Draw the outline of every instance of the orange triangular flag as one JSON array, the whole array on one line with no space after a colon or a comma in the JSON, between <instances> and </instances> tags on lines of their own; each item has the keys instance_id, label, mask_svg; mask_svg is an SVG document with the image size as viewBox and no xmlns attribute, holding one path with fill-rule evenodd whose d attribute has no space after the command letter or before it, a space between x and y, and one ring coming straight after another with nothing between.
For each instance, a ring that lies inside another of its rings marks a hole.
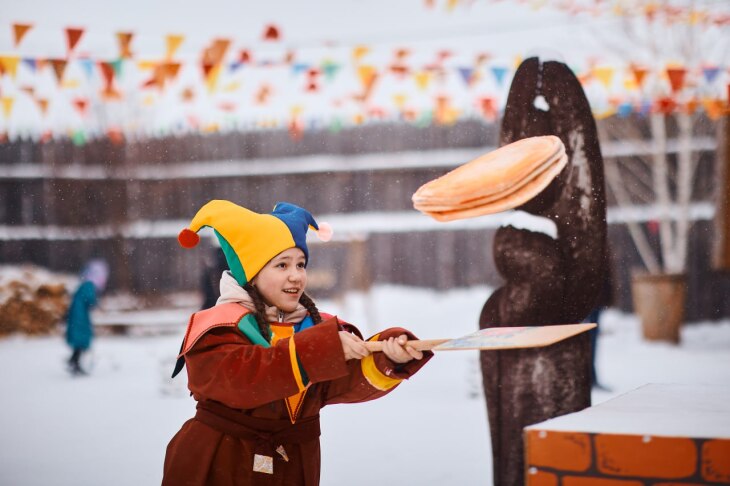
<instances>
[{"instance_id":1,"label":"orange triangular flag","mask_svg":"<svg viewBox=\"0 0 730 486\"><path fill-rule=\"evenodd\" d=\"M49 59L48 61L51 65L53 69L58 83L61 84L63 79L64 73L68 62L64 59Z\"/></svg>"},{"instance_id":2,"label":"orange triangular flag","mask_svg":"<svg viewBox=\"0 0 730 486\"><path fill-rule=\"evenodd\" d=\"M271 89L269 85L263 84L256 93L255 98L257 104L266 104L271 94Z\"/></svg>"},{"instance_id":3,"label":"orange triangular flag","mask_svg":"<svg viewBox=\"0 0 730 486\"><path fill-rule=\"evenodd\" d=\"M49 104L49 100L46 98L38 98L34 101L37 103L42 115L45 116L47 113Z\"/></svg>"},{"instance_id":4,"label":"orange triangular flag","mask_svg":"<svg viewBox=\"0 0 730 486\"><path fill-rule=\"evenodd\" d=\"M181 66L181 62L167 62L163 64L164 77L166 81L174 81L178 74Z\"/></svg>"},{"instance_id":5,"label":"orange triangular flag","mask_svg":"<svg viewBox=\"0 0 730 486\"><path fill-rule=\"evenodd\" d=\"M22 41L23 38L26 34L32 27L32 24L21 24L17 23L13 24L14 40L14 47L18 47Z\"/></svg>"},{"instance_id":6,"label":"orange triangular flag","mask_svg":"<svg viewBox=\"0 0 730 486\"><path fill-rule=\"evenodd\" d=\"M190 102L194 100L195 96L195 92L193 88L189 87L187 87L182 91L181 95L181 99L185 102Z\"/></svg>"},{"instance_id":7,"label":"orange triangular flag","mask_svg":"<svg viewBox=\"0 0 730 486\"><path fill-rule=\"evenodd\" d=\"M636 65L632 65L631 70L634 76L637 85L639 89L641 89L646 76L648 72L648 69Z\"/></svg>"},{"instance_id":8,"label":"orange triangular flag","mask_svg":"<svg viewBox=\"0 0 730 486\"><path fill-rule=\"evenodd\" d=\"M219 64L222 62L227 50L230 45L230 39L216 39L210 47L205 49L203 53L203 64L210 64L214 65Z\"/></svg>"},{"instance_id":9,"label":"orange triangular flag","mask_svg":"<svg viewBox=\"0 0 730 486\"><path fill-rule=\"evenodd\" d=\"M183 35L171 34L166 36L166 59L171 59L174 55L184 40L185 37Z\"/></svg>"},{"instance_id":10,"label":"orange triangular flag","mask_svg":"<svg viewBox=\"0 0 730 486\"><path fill-rule=\"evenodd\" d=\"M213 93L217 87L217 83L221 73L222 69L220 64L218 64L209 69L206 75L206 85L210 93Z\"/></svg>"},{"instance_id":11,"label":"orange triangular flag","mask_svg":"<svg viewBox=\"0 0 730 486\"><path fill-rule=\"evenodd\" d=\"M75 47L79 41L84 32L84 28L65 28L66 32L68 45L68 51L71 52Z\"/></svg>"},{"instance_id":12,"label":"orange triangular flag","mask_svg":"<svg viewBox=\"0 0 730 486\"><path fill-rule=\"evenodd\" d=\"M28 95L28 96L33 97L34 93L34 87L30 86L23 86L19 89L22 91Z\"/></svg>"},{"instance_id":13,"label":"orange triangular flag","mask_svg":"<svg viewBox=\"0 0 730 486\"><path fill-rule=\"evenodd\" d=\"M684 86L687 70L682 67L672 67L670 68L666 68L666 73L669 79L670 84L672 92L676 93L681 90Z\"/></svg>"},{"instance_id":14,"label":"orange triangular flag","mask_svg":"<svg viewBox=\"0 0 730 486\"><path fill-rule=\"evenodd\" d=\"M1 98L2 103L2 107L4 116L7 119L9 119L12 113L14 102L15 101L14 97L6 96Z\"/></svg>"},{"instance_id":15,"label":"orange triangular flag","mask_svg":"<svg viewBox=\"0 0 730 486\"><path fill-rule=\"evenodd\" d=\"M368 90L369 88L375 80L377 73L376 68L370 65L361 65L363 66L358 66L357 73L364 90Z\"/></svg>"},{"instance_id":16,"label":"orange triangular flag","mask_svg":"<svg viewBox=\"0 0 730 486\"><path fill-rule=\"evenodd\" d=\"M119 47L120 51L119 57L123 59L129 59L133 57L130 46L134 34L131 32L119 32L116 34L119 43Z\"/></svg>"}]
</instances>

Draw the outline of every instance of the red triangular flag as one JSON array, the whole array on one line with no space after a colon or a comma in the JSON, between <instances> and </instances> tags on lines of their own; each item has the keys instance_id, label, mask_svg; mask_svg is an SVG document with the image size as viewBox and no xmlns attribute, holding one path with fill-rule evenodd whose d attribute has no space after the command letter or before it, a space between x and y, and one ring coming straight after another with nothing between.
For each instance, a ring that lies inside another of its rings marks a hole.
<instances>
[{"instance_id":1,"label":"red triangular flag","mask_svg":"<svg viewBox=\"0 0 730 486\"><path fill-rule=\"evenodd\" d=\"M687 69L680 67L675 67L671 68L667 68L666 71L670 84L673 93L675 93L681 90L684 86Z\"/></svg>"},{"instance_id":2,"label":"red triangular flag","mask_svg":"<svg viewBox=\"0 0 730 486\"><path fill-rule=\"evenodd\" d=\"M68 51L71 52L75 47L79 41L84 32L84 28L65 28L66 32L68 45Z\"/></svg>"},{"instance_id":3,"label":"red triangular flag","mask_svg":"<svg viewBox=\"0 0 730 486\"><path fill-rule=\"evenodd\" d=\"M114 80L115 72L113 64L110 62L99 62L98 64L100 69L102 73L102 76L104 80L105 89L110 90L112 86Z\"/></svg>"},{"instance_id":4,"label":"red triangular flag","mask_svg":"<svg viewBox=\"0 0 730 486\"><path fill-rule=\"evenodd\" d=\"M263 36L263 39L267 41L280 41L280 31L274 24L270 24L266 26Z\"/></svg>"},{"instance_id":5,"label":"red triangular flag","mask_svg":"<svg viewBox=\"0 0 730 486\"><path fill-rule=\"evenodd\" d=\"M18 47L26 33L32 28L32 24L21 24L15 23L17 24L13 24L14 40L14 47Z\"/></svg>"},{"instance_id":6,"label":"red triangular flag","mask_svg":"<svg viewBox=\"0 0 730 486\"><path fill-rule=\"evenodd\" d=\"M73 101L75 108L79 111L80 115L85 116L87 111L88 105L88 100L84 98L75 98Z\"/></svg>"}]
</instances>

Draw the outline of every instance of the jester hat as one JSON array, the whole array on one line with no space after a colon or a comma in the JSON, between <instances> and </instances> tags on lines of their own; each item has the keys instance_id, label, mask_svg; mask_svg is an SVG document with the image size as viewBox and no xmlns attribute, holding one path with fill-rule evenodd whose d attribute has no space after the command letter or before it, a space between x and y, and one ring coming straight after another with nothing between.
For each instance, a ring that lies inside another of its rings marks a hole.
<instances>
[{"instance_id":1,"label":"jester hat","mask_svg":"<svg viewBox=\"0 0 730 486\"><path fill-rule=\"evenodd\" d=\"M303 250L306 263L309 257L306 241L307 229L312 228L323 241L328 241L332 234L331 227L326 223L317 224L314 218L307 210L287 202L278 202L270 214L260 214L225 200L212 200L200 208L188 227L182 230L178 236L179 244L185 248L194 248L198 243L200 238L197 232L205 227L211 227L218 239L226 258L230 271L238 283L243 286L257 274L270 260L283 251L295 247Z\"/></svg>"}]
</instances>

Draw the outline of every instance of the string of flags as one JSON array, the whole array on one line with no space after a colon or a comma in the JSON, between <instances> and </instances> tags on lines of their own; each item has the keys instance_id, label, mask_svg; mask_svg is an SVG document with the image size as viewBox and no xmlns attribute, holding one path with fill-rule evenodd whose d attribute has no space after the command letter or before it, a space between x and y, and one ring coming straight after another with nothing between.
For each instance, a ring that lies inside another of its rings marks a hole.
<instances>
[{"instance_id":1,"label":"string of flags","mask_svg":"<svg viewBox=\"0 0 730 486\"><path fill-rule=\"evenodd\" d=\"M265 25L261 34L262 46L239 46L230 38L213 38L192 56L179 53L187 38L182 33L163 36L164 54L154 59L137 52L134 31L115 32L117 55L102 58L80 51L86 30L81 27L64 28L66 54L62 57L43 58L20 54L24 40L34 32L31 23L13 23L12 28L14 52L0 54L0 133L14 126L43 138L65 133L105 134L118 140L131 133L155 136L172 131L196 131L211 132L230 129L288 127L293 138L300 138L304 130L328 128L334 130L363 123L398 120L418 125L449 124L466 117L496 120L521 57L506 59L487 51L463 52L453 49L436 49L426 52L404 47L384 49L373 46L326 46L312 54L286 46L279 25ZM586 90L597 118L654 112L701 111L714 119L729 114L730 74L729 66L706 63L695 65L658 62L650 66L635 62L604 64L593 59L581 66L571 67ZM89 137L73 135L81 142Z\"/></svg>"}]
</instances>

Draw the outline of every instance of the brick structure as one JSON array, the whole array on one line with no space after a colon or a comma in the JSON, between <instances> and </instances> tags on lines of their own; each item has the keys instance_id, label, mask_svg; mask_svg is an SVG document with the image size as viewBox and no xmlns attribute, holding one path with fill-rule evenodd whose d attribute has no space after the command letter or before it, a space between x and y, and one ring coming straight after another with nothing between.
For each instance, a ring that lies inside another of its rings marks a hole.
<instances>
[{"instance_id":1,"label":"brick structure","mask_svg":"<svg viewBox=\"0 0 730 486\"><path fill-rule=\"evenodd\" d=\"M591 408L525 428L525 483L529 486L669 486L711 484L730 484L730 406L730 389L710 386L668 385L647 385L630 393Z\"/></svg>"}]
</instances>

